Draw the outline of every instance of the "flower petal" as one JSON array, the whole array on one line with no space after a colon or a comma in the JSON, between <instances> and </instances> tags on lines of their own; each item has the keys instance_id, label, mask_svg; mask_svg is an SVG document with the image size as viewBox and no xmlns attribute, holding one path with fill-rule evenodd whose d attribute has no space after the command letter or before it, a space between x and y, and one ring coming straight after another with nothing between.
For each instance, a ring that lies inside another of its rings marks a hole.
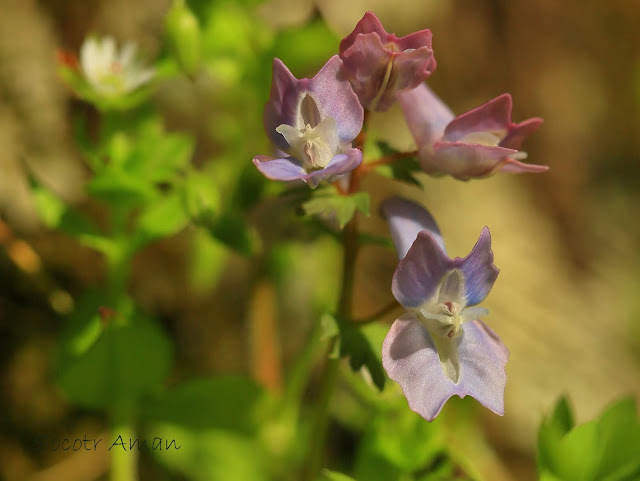
<instances>
[{"instance_id":1,"label":"flower petal","mask_svg":"<svg viewBox=\"0 0 640 481\"><path fill-rule=\"evenodd\" d=\"M397 94L397 99L401 106L408 126L419 148L424 147L429 147L437 140L441 138L447 125L454 117L453 112L435 94L426 84L422 83L414 89L401 92Z\"/></svg>"},{"instance_id":2,"label":"flower petal","mask_svg":"<svg viewBox=\"0 0 640 481\"><path fill-rule=\"evenodd\" d=\"M549 166L533 164L527 164L511 158L507 158L505 163L501 166L499 170L500 172L517 174L522 173L540 173L545 172L549 170Z\"/></svg>"},{"instance_id":3,"label":"flower petal","mask_svg":"<svg viewBox=\"0 0 640 481\"><path fill-rule=\"evenodd\" d=\"M331 58L313 78L309 81L308 88L316 102L321 118L330 117L335 118L337 125L338 137L342 143L349 144L355 139L362 129L364 117L364 110L345 75L342 60L336 55Z\"/></svg>"},{"instance_id":4,"label":"flower petal","mask_svg":"<svg viewBox=\"0 0 640 481\"><path fill-rule=\"evenodd\" d=\"M288 145L285 139L275 129L280 125L285 124L295 126L294 120L296 116L296 111L302 99L300 99L297 91L299 82L295 77L280 59L275 58L273 62L273 69L270 96L265 106L263 121L266 133L275 146L284 151L288 150Z\"/></svg>"},{"instance_id":5,"label":"flower petal","mask_svg":"<svg viewBox=\"0 0 640 481\"><path fill-rule=\"evenodd\" d=\"M387 70L392 58L392 51L384 47L379 35L375 33L361 33L356 37L352 46L341 54L345 69L348 73L354 90L363 106L369 108L381 89L385 88L388 83Z\"/></svg>"},{"instance_id":6,"label":"flower petal","mask_svg":"<svg viewBox=\"0 0 640 481\"><path fill-rule=\"evenodd\" d=\"M539 118L531 118L515 125L511 128L504 139L500 142L500 146L513 149L520 149L523 141L537 130L543 124L543 119Z\"/></svg>"},{"instance_id":7,"label":"flower petal","mask_svg":"<svg viewBox=\"0 0 640 481\"><path fill-rule=\"evenodd\" d=\"M301 179L306 176L306 171L291 157L279 158L275 158L261 155L254 158L253 162L263 175L268 178L274 180L288 181L292 180Z\"/></svg>"},{"instance_id":8,"label":"flower petal","mask_svg":"<svg viewBox=\"0 0 640 481\"><path fill-rule=\"evenodd\" d=\"M479 144L472 144L458 141L454 142L439 141L434 143L432 150L426 149L420 150L419 157L423 169L430 174L447 174L464 181L473 178L480 178L489 176L497 172L503 164L507 162L510 156L517 154L517 151L497 146L491 146Z\"/></svg>"},{"instance_id":9,"label":"flower petal","mask_svg":"<svg viewBox=\"0 0 640 481\"><path fill-rule=\"evenodd\" d=\"M385 41L389 35L385 30L383 26L375 14L369 10L356 25L353 31L341 41L339 48L340 55L353 45L359 34L363 34L374 33Z\"/></svg>"},{"instance_id":10,"label":"flower petal","mask_svg":"<svg viewBox=\"0 0 640 481\"><path fill-rule=\"evenodd\" d=\"M422 206L417 203L398 197L393 197L383 201L380 208L383 215L388 222L395 248L400 259L404 257L417 237L419 232L423 230L427 230L437 242L443 252L446 252L443 239L435 221L428 211Z\"/></svg>"},{"instance_id":11,"label":"flower petal","mask_svg":"<svg viewBox=\"0 0 640 481\"><path fill-rule=\"evenodd\" d=\"M508 351L496 334L480 321L472 321L465 324L463 328L464 334L456 340L459 369L458 383L454 382L446 375L431 335L421 323L410 314L406 314L394 322L383 343L382 356L383 366L391 379L399 383L411 409L430 421L438 415L447 400L455 395L462 398L469 394L487 408L500 415L504 414L504 389L506 382L506 375L504 367L509 357Z\"/></svg>"},{"instance_id":12,"label":"flower petal","mask_svg":"<svg viewBox=\"0 0 640 481\"><path fill-rule=\"evenodd\" d=\"M453 119L446 127L442 140L451 142L462 139L466 135L473 132L496 131L504 131L505 135L509 128L513 125L511 121L512 99L510 94L503 94L486 103L467 112Z\"/></svg>"},{"instance_id":13,"label":"flower petal","mask_svg":"<svg viewBox=\"0 0 640 481\"><path fill-rule=\"evenodd\" d=\"M462 272L464 277L464 287L466 302L466 306L473 306L478 304L484 300L488 294L498 276L499 270L492 261L494 257L491 248L491 236L488 228L484 227L478 240L471 252L463 259L456 258L453 262Z\"/></svg>"},{"instance_id":14,"label":"flower petal","mask_svg":"<svg viewBox=\"0 0 640 481\"><path fill-rule=\"evenodd\" d=\"M437 294L441 282L445 274L453 268L453 264L432 234L427 230L422 230L418 235L406 255L399 263L392 280L392 291L394 296L401 305L408 308L418 307Z\"/></svg>"},{"instance_id":15,"label":"flower petal","mask_svg":"<svg viewBox=\"0 0 640 481\"><path fill-rule=\"evenodd\" d=\"M313 171L303 177L303 178L310 186L314 187L318 185L318 183L324 180L330 180L336 176L342 175L355 169L362 161L362 152L358 149L353 148L335 156L324 169Z\"/></svg>"}]
</instances>

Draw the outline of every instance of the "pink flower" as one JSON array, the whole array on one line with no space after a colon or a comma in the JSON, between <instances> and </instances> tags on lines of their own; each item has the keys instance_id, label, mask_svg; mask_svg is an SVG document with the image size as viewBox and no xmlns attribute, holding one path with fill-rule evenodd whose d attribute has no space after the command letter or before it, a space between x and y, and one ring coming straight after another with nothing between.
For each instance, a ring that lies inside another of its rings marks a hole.
<instances>
[{"instance_id":1,"label":"pink flower","mask_svg":"<svg viewBox=\"0 0 640 481\"><path fill-rule=\"evenodd\" d=\"M430 30L422 30L400 38L386 32L384 28L374 13L368 11L358 23L352 33L343 39L340 45L339 53L350 81L363 106L368 109L382 111L386 110L393 104L397 92L415 88L429 76L436 68L436 63L431 45L432 37Z\"/></svg>"},{"instance_id":2,"label":"pink flower","mask_svg":"<svg viewBox=\"0 0 640 481\"><path fill-rule=\"evenodd\" d=\"M532 118L516 124L511 121L512 99L509 94L503 94L484 104L457 117L451 111L426 85L422 84L413 90L400 93L398 99L409 127L418 147L420 161L424 172L433 175L447 174L462 180L486 177L498 172L519 173L538 173L548 170L547 166L528 164L519 161L527 157L527 153L519 150L524 140L541 126L542 118Z\"/></svg>"}]
</instances>

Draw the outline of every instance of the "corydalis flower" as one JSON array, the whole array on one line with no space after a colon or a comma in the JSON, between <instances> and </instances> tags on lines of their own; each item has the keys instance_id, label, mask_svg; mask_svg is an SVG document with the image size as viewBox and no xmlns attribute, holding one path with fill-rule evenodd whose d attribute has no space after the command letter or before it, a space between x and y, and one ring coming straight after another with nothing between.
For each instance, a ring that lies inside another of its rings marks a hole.
<instances>
[{"instance_id":1,"label":"corydalis flower","mask_svg":"<svg viewBox=\"0 0 640 481\"><path fill-rule=\"evenodd\" d=\"M126 94L150 81L154 74L154 70L150 68L145 68L136 58L137 47L132 43L126 43L119 52L112 37L107 36L101 39L90 37L85 40L80 51L80 67L89 85L97 92L106 97L114 97Z\"/></svg>"},{"instance_id":2,"label":"corydalis flower","mask_svg":"<svg viewBox=\"0 0 640 481\"><path fill-rule=\"evenodd\" d=\"M253 159L254 164L268 178L281 181L304 180L314 189L321 180L331 180L356 168L362 162L362 152L350 146L363 127L363 109L342 71L342 63L338 56L333 56L312 79L296 79L283 62L276 58L273 64L273 76L270 97L265 107L264 124L268 136L282 155L278 157L258 156Z\"/></svg>"},{"instance_id":3,"label":"corydalis flower","mask_svg":"<svg viewBox=\"0 0 640 481\"><path fill-rule=\"evenodd\" d=\"M432 35L429 29L419 31L400 38L386 32L384 28L374 13L368 11L350 34L341 41L339 52L350 80L363 106L371 110L386 111L395 100L395 94L406 89L413 89L426 79L437 67L432 48Z\"/></svg>"},{"instance_id":4,"label":"corydalis flower","mask_svg":"<svg viewBox=\"0 0 640 481\"><path fill-rule=\"evenodd\" d=\"M493 263L489 230L485 227L468 257L451 259L446 254L443 241L434 220L427 211L417 204L396 197L383 202L382 210L389 223L393 240L401 260L393 277L392 290L395 297L406 309L406 313L394 322L383 343L383 365L390 378L399 383L408 401L410 408L428 420L434 420L449 397L470 395L497 414L502 415L504 410L505 365L510 354L496 334L477 318L488 314L488 310L477 306L488 294L499 272Z\"/></svg>"},{"instance_id":5,"label":"corydalis flower","mask_svg":"<svg viewBox=\"0 0 640 481\"><path fill-rule=\"evenodd\" d=\"M509 94L504 94L457 117L450 110L424 83L413 90L404 92L398 95L398 100L401 105L408 125L419 149L419 159L425 172L433 175L448 174L462 180L486 177L499 171L511 173L538 173L548 170L547 166L527 164L519 162L527 157L526 153L519 150L524 140L541 126L543 121L539 118L532 118L516 124L511 121L512 99Z\"/></svg>"}]
</instances>

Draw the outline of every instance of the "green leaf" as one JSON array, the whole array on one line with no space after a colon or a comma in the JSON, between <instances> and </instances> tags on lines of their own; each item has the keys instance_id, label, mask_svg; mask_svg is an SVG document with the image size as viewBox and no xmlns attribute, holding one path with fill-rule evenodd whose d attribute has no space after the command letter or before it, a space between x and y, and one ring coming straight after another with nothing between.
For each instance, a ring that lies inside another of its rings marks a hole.
<instances>
[{"instance_id":1,"label":"green leaf","mask_svg":"<svg viewBox=\"0 0 640 481\"><path fill-rule=\"evenodd\" d=\"M418 159L414 157L404 157L396 159L390 163L376 167L377 172L386 177L411 184L422 188L424 184L415 177L415 173L423 172ZM399 152L392 148L387 144L383 142L376 142L378 147L383 156L398 154Z\"/></svg>"},{"instance_id":2,"label":"green leaf","mask_svg":"<svg viewBox=\"0 0 640 481\"><path fill-rule=\"evenodd\" d=\"M257 417L265 399L266 392L246 377L238 376L223 376L190 380L173 387L142 413L148 432L156 436L174 439L181 449L154 453L158 462L174 472L180 473L192 481L225 481L231 479L241 481L267 481L267 459L265 451L259 442Z\"/></svg>"},{"instance_id":3,"label":"green leaf","mask_svg":"<svg viewBox=\"0 0 640 481\"><path fill-rule=\"evenodd\" d=\"M85 351L78 355L64 358L59 373L59 383L69 398L77 404L93 408L104 408L127 402L136 402L145 395L160 389L171 366L171 346L165 334L156 325L145 320L123 324L114 322L103 329L96 341Z\"/></svg>"},{"instance_id":4,"label":"green leaf","mask_svg":"<svg viewBox=\"0 0 640 481\"><path fill-rule=\"evenodd\" d=\"M561 440L574 426L572 411L567 398L563 396L556 405L552 413L542 422L538 435L538 466L541 471L550 468L554 465L554 457L558 451Z\"/></svg>"},{"instance_id":5,"label":"green leaf","mask_svg":"<svg viewBox=\"0 0 640 481\"><path fill-rule=\"evenodd\" d=\"M147 208L137 219L134 240L135 246L140 247L155 240L175 235L185 227L190 221L185 209L182 197L177 193L170 193L159 200Z\"/></svg>"},{"instance_id":6,"label":"green leaf","mask_svg":"<svg viewBox=\"0 0 640 481\"><path fill-rule=\"evenodd\" d=\"M191 481L268 481L268 458L261 446L255 438L239 435L233 432L221 430L192 430L179 425L167 424L156 424L148 432L153 436L158 436L164 439L175 439L180 448L161 451L152 451L155 460L172 472L179 473Z\"/></svg>"},{"instance_id":7,"label":"green leaf","mask_svg":"<svg viewBox=\"0 0 640 481\"><path fill-rule=\"evenodd\" d=\"M255 431L257 425L255 417L257 407L264 394L263 389L248 378L242 376L230 375L217 377L193 379L177 385L168 390L158 401L148 406L142 416L149 422L156 422L179 425L194 430L221 429L250 434Z\"/></svg>"},{"instance_id":8,"label":"green leaf","mask_svg":"<svg viewBox=\"0 0 640 481\"><path fill-rule=\"evenodd\" d=\"M447 468L451 469L451 464L446 455L444 437L439 419L429 424L417 414L403 406L393 409L380 409L369 423L365 432L357 454L355 475L360 479L383 479L388 480L413 479L426 471L431 474L437 470L441 472Z\"/></svg>"},{"instance_id":9,"label":"green leaf","mask_svg":"<svg viewBox=\"0 0 640 481\"><path fill-rule=\"evenodd\" d=\"M124 207L136 207L144 204L154 198L156 194L155 190L144 177L137 176L130 172L126 172L116 167L108 166L99 171L87 184L87 190L89 194L99 198L112 205L116 205Z\"/></svg>"},{"instance_id":10,"label":"green leaf","mask_svg":"<svg viewBox=\"0 0 640 481\"><path fill-rule=\"evenodd\" d=\"M360 192L347 196L321 191L311 199L302 204L302 208L307 215L313 216L317 216L328 222L336 224L341 230L350 221L357 211L361 212L365 215L370 215L370 198L368 193Z\"/></svg>"},{"instance_id":11,"label":"green leaf","mask_svg":"<svg viewBox=\"0 0 640 481\"><path fill-rule=\"evenodd\" d=\"M325 469L318 481L355 481L355 479L348 476L344 474L326 469Z\"/></svg>"},{"instance_id":12,"label":"green leaf","mask_svg":"<svg viewBox=\"0 0 640 481\"><path fill-rule=\"evenodd\" d=\"M597 479L605 478L609 480L631 480L633 475L638 475L640 470L640 424L637 417L635 400L631 398L625 398L613 404L603 413L598 421L600 436L600 442L602 446L601 461Z\"/></svg>"},{"instance_id":13,"label":"green leaf","mask_svg":"<svg viewBox=\"0 0 640 481\"><path fill-rule=\"evenodd\" d=\"M576 481L634 481L640 476L640 425L637 418L635 402L631 399L624 399L612 405L597 419L574 428L571 412L565 399L562 399L548 418L541 425L538 443L539 447L538 460L541 479L557 479Z\"/></svg>"},{"instance_id":14,"label":"green leaf","mask_svg":"<svg viewBox=\"0 0 640 481\"><path fill-rule=\"evenodd\" d=\"M376 355L369 339L360 329L358 325L342 320L326 313L321 319L324 339L329 339L336 336L339 331L339 338L331 355L333 357L349 358L349 362L350 366L353 371L358 371L364 366L368 371L376 387L382 392L385 384L386 378L380 359Z\"/></svg>"},{"instance_id":15,"label":"green leaf","mask_svg":"<svg viewBox=\"0 0 640 481\"><path fill-rule=\"evenodd\" d=\"M261 249L260 239L256 231L246 222L241 214L229 211L224 213L218 219L212 219L211 224L206 226L208 232L215 238L230 248L245 256L250 256Z\"/></svg>"}]
</instances>

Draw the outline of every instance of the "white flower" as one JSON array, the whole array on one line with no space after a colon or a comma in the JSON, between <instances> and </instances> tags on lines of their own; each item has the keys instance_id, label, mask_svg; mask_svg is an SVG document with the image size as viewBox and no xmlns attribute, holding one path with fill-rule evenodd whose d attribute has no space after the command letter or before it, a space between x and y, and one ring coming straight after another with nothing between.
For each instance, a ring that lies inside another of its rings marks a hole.
<instances>
[{"instance_id":1,"label":"white flower","mask_svg":"<svg viewBox=\"0 0 640 481\"><path fill-rule=\"evenodd\" d=\"M136 60L136 45L132 43L125 43L121 50L117 50L115 41L110 35L100 39L90 37L85 40L80 51L80 65L85 78L95 91L107 97L116 97L130 92L150 81L155 72L150 68L146 68Z\"/></svg>"}]
</instances>

